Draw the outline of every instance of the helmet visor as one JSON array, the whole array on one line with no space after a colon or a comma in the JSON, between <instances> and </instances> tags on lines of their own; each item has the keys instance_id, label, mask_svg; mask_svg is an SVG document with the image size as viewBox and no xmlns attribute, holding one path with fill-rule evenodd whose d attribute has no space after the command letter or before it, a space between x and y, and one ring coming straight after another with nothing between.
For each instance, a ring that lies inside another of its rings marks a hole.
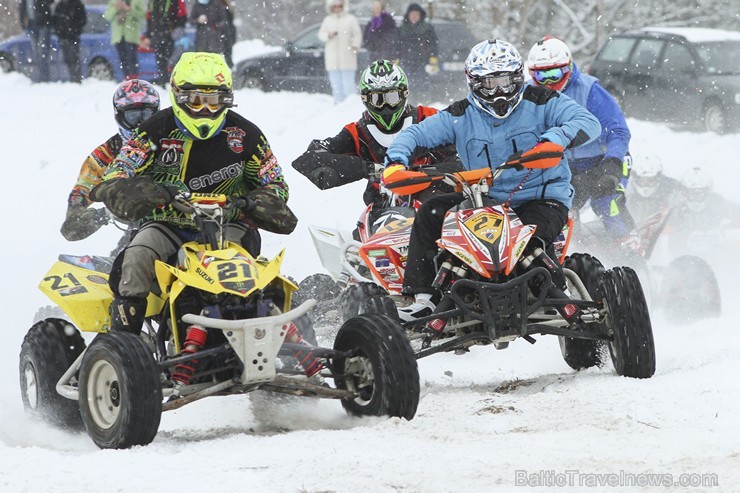
<instances>
[{"instance_id":1,"label":"helmet visor","mask_svg":"<svg viewBox=\"0 0 740 493\"><path fill-rule=\"evenodd\" d=\"M567 76L570 71L569 65L567 66L556 67L538 70L532 70L531 74L534 80L540 85L553 85L559 83Z\"/></svg>"},{"instance_id":2,"label":"helmet visor","mask_svg":"<svg viewBox=\"0 0 740 493\"><path fill-rule=\"evenodd\" d=\"M517 73L511 73L511 74L483 76L472 78L471 82L473 90L487 96L492 96L498 92L502 92L508 94L516 91L521 83L523 78L521 74Z\"/></svg>"},{"instance_id":3,"label":"helmet visor","mask_svg":"<svg viewBox=\"0 0 740 493\"><path fill-rule=\"evenodd\" d=\"M361 96L362 100L365 104L377 109L381 109L385 106L395 108L404 103L405 99L405 91L398 89L394 90L376 91L363 94Z\"/></svg>"},{"instance_id":4,"label":"helmet visor","mask_svg":"<svg viewBox=\"0 0 740 493\"><path fill-rule=\"evenodd\" d=\"M197 89L191 89L185 90L177 88L175 91L176 100L179 105L184 106L193 114L200 115L214 114L220 112L222 109L233 106L233 92L229 91Z\"/></svg>"},{"instance_id":5,"label":"helmet visor","mask_svg":"<svg viewBox=\"0 0 740 493\"><path fill-rule=\"evenodd\" d=\"M131 128L135 128L150 117L155 113L156 109L148 107L138 108L125 109L123 112L123 119L127 125Z\"/></svg>"}]
</instances>

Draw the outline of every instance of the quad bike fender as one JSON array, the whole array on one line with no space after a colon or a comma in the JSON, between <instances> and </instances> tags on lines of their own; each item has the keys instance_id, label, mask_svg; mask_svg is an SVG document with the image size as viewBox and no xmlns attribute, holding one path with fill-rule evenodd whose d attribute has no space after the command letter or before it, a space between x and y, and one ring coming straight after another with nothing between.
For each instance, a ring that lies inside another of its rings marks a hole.
<instances>
[{"instance_id":1,"label":"quad bike fender","mask_svg":"<svg viewBox=\"0 0 740 493\"><path fill-rule=\"evenodd\" d=\"M184 322L222 330L224 334L243 364L241 383L245 385L272 382L276 376L275 361L290 326L293 321L306 314L316 305L316 301L311 299L292 310L278 315L253 319L231 320L218 319L192 314L186 314L181 318Z\"/></svg>"},{"instance_id":2,"label":"quad bike fender","mask_svg":"<svg viewBox=\"0 0 740 493\"><path fill-rule=\"evenodd\" d=\"M308 227L310 234L322 265L335 281L340 278L344 268L343 266L345 259L345 246L353 242L351 235L332 228L320 227L312 225Z\"/></svg>"},{"instance_id":3,"label":"quad bike fender","mask_svg":"<svg viewBox=\"0 0 740 493\"><path fill-rule=\"evenodd\" d=\"M256 259L240 246L234 243L229 243L226 248L219 250L209 250L205 245L189 242L182 246L178 254L177 267L160 261L155 261L155 274L161 290L165 297L176 298L188 286L199 290L216 294L228 293L246 297L258 290L263 289L280 275L280 268L284 254L284 250L271 260Z\"/></svg>"}]
</instances>

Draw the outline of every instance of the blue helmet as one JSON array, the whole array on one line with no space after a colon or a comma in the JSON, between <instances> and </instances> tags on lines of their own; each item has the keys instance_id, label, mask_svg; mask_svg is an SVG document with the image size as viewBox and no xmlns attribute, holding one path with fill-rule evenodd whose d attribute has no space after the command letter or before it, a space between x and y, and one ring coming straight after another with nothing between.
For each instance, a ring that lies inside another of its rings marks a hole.
<instances>
[{"instance_id":1,"label":"blue helmet","mask_svg":"<svg viewBox=\"0 0 740 493\"><path fill-rule=\"evenodd\" d=\"M473 47L465 62L465 72L475 105L497 118L506 118L511 113L521 100L524 85L523 62L521 55L513 45L504 41L494 39L481 42Z\"/></svg>"}]
</instances>

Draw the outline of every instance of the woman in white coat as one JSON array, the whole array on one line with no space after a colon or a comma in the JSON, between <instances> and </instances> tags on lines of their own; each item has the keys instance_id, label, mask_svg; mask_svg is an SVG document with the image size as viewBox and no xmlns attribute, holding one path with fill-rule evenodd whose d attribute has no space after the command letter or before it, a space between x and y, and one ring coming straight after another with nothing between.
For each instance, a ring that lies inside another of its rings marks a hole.
<instances>
[{"instance_id":1,"label":"woman in white coat","mask_svg":"<svg viewBox=\"0 0 740 493\"><path fill-rule=\"evenodd\" d=\"M357 68L357 53L362 43L362 31L356 18L348 12L348 0L326 0L326 9L328 14L323 21L318 34L320 40L325 43L325 67L327 71L332 92L336 103L340 102L351 94L355 93L355 75Z\"/></svg>"}]
</instances>

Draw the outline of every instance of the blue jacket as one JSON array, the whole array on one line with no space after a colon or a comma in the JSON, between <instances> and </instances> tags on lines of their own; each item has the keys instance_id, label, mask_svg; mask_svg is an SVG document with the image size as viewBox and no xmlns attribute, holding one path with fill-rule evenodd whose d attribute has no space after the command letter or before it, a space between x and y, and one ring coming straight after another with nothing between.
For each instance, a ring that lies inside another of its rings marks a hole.
<instances>
[{"instance_id":1,"label":"blue jacket","mask_svg":"<svg viewBox=\"0 0 740 493\"><path fill-rule=\"evenodd\" d=\"M541 140L545 139L567 148L585 144L600 135L599 121L583 107L568 97L542 87L525 86L521 102L506 119L497 119L474 104L471 93L466 99L454 103L446 109L401 132L387 150L386 163L394 162L408 164L408 158L417 147L433 148L455 143L460 158L466 169L492 168L504 163L513 152L529 150ZM571 173L565 157L557 166L547 169L521 170L509 169L502 173L490 189L489 195L497 202L501 203L509 199L513 207L535 199L549 199L558 201L570 208L574 191L570 183Z\"/></svg>"},{"instance_id":2,"label":"blue jacket","mask_svg":"<svg viewBox=\"0 0 740 493\"><path fill-rule=\"evenodd\" d=\"M623 113L614 99L600 84L597 78L581 73L577 66L573 62L571 77L566 87L562 92L586 108L599 120L602 129L599 137L590 143L568 151L566 155L572 171L579 172L590 169L598 165L606 157L614 157L622 161L628 151L631 134L627 126Z\"/></svg>"}]
</instances>

